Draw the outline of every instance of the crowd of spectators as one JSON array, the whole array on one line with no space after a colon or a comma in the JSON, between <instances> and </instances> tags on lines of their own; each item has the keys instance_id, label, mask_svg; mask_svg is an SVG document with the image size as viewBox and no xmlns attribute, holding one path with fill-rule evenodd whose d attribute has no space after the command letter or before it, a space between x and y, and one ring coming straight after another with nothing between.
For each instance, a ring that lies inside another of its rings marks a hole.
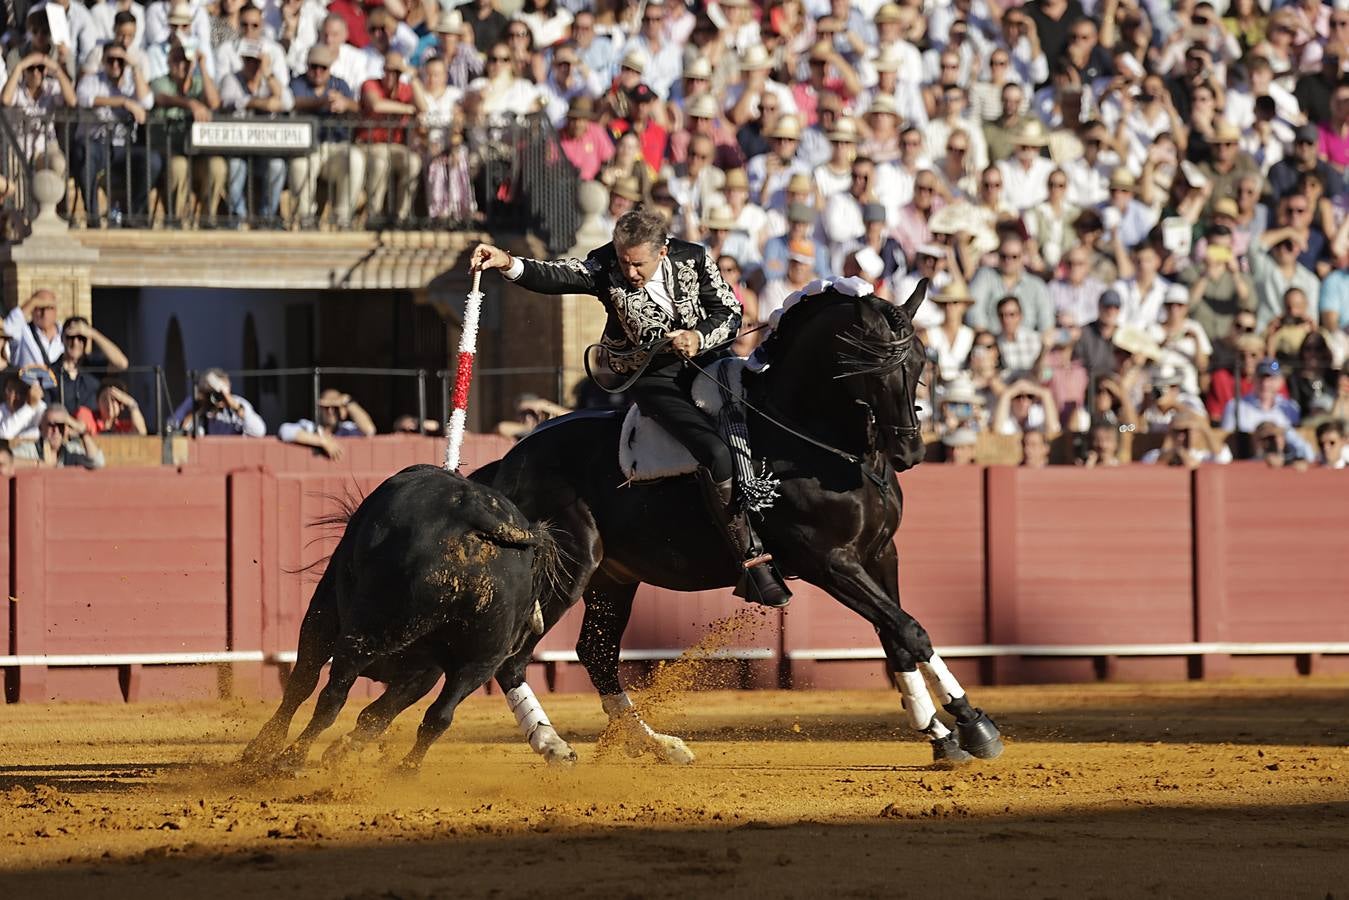
<instances>
[{"instance_id":1,"label":"crowd of spectators","mask_svg":"<svg viewBox=\"0 0 1349 900\"><path fill-rule=\"evenodd\" d=\"M557 127L560 156L608 190L607 220L643 202L667 213L673 234L711 246L745 308L747 326L767 320L788 294L817 277L862 275L886 298L903 298L923 276L935 285L916 322L935 364L922 404L931 430L953 459L968 456L983 432L1020 438L1029 461L1062 433L1073 435L1075 460L1094 466L1129 457L1134 434L1161 436L1148 461L1192 465L1256 454L1270 462L1345 464L1340 436L1349 398L1349 193L1349 9L1310 0L1029 0L728 0L691 4L670 0L306 0L165 2L48 0L11 25L3 101L33 114L75 102L99 113L87 129L112 128L111 154L151 154L130 128L152 116L183 123L237 111L278 117L296 111L324 119L321 145L310 155L252 166L253 192L237 159L196 156L164 173L210 217L221 207L238 214L248 196L271 216L288 188L296 221L312 222L320 183L339 225L368 210L448 210L472 203L461 166L464 130L520 116L542 115ZM353 152L336 123L360 115L396 116L399 122L366 129L367 149ZM88 181L102 142L77 147L73 177ZM29 132L50 167L66 165L49 134ZM51 10L61 8L71 44L53 44ZM321 441L334 423L312 423L294 433ZM247 409L217 411L249 429ZM160 179L154 159L131 167Z\"/></svg>"}]
</instances>

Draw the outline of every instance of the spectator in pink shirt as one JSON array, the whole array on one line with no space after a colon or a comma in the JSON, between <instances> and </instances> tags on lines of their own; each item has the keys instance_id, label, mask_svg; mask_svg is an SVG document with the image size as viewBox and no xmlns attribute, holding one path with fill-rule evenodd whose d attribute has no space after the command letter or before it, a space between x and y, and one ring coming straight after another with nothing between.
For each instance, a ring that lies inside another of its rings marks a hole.
<instances>
[{"instance_id":1,"label":"spectator in pink shirt","mask_svg":"<svg viewBox=\"0 0 1349 900\"><path fill-rule=\"evenodd\" d=\"M1319 126L1319 156L1333 167L1342 172L1349 164L1349 84L1341 83L1335 90L1332 98L1330 123Z\"/></svg>"},{"instance_id":2,"label":"spectator in pink shirt","mask_svg":"<svg viewBox=\"0 0 1349 900\"><path fill-rule=\"evenodd\" d=\"M909 265L913 265L918 246L932 243L932 233L929 225L932 215L942 207L943 203L939 195L940 185L938 174L930 170L921 170L915 178L912 201L899 210L894 235L905 252Z\"/></svg>"},{"instance_id":3,"label":"spectator in pink shirt","mask_svg":"<svg viewBox=\"0 0 1349 900\"><path fill-rule=\"evenodd\" d=\"M560 141L563 152L579 173L581 179L587 181L594 180L602 168L614 155L614 146L604 128L597 123L593 100L585 95L571 99Z\"/></svg>"}]
</instances>

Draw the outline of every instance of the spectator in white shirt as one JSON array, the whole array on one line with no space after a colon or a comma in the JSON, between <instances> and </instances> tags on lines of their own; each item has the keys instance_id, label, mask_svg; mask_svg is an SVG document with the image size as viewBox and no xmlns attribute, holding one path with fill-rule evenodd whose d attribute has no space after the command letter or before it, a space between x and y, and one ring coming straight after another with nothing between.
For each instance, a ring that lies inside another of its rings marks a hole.
<instances>
[{"instance_id":1,"label":"spectator in white shirt","mask_svg":"<svg viewBox=\"0 0 1349 900\"><path fill-rule=\"evenodd\" d=\"M243 68L238 72L226 76L220 90L222 111L237 113L288 113L294 106L294 98L283 76L288 72L283 63L280 69L273 69L272 57L255 41L241 41L237 51L243 62ZM280 157L255 156L248 158L232 157L228 160L230 213L240 222L248 215L246 189L249 176L264 183L257 197L257 214L268 220L271 225L279 227L278 211L287 173L287 159Z\"/></svg>"},{"instance_id":2,"label":"spectator in white shirt","mask_svg":"<svg viewBox=\"0 0 1349 900\"><path fill-rule=\"evenodd\" d=\"M1144 331L1159 321L1163 300L1171 283L1160 276L1161 257L1157 249L1149 242L1145 241L1135 246L1130 255L1133 272L1131 277L1121 278L1111 286L1123 300L1121 324L1132 326Z\"/></svg>"},{"instance_id":3,"label":"spectator in white shirt","mask_svg":"<svg viewBox=\"0 0 1349 900\"><path fill-rule=\"evenodd\" d=\"M117 45L111 45L103 51L102 71L88 73L80 80L77 95L80 107L94 110L96 123L86 122L78 128L74 157L74 173L81 183L89 224L94 225L101 221L99 203L99 177L107 169L109 174L119 169L127 156L131 156L131 184L121 186L126 193L116 192L111 178L103 186L109 194L130 195L129 211L140 216L148 210L149 186L157 182L163 159L158 151L134 143L135 127L144 124L148 110L153 107L154 97L140 69L130 64L127 52ZM111 202L116 206L119 201L114 195Z\"/></svg>"},{"instance_id":4,"label":"spectator in white shirt","mask_svg":"<svg viewBox=\"0 0 1349 900\"><path fill-rule=\"evenodd\" d=\"M75 107L78 103L75 88L65 70L53 57L34 51L22 58L9 74L0 96L0 105L21 109L27 118L24 124L15 123L25 158L37 169L48 168L60 175L66 174L66 161L59 145L52 115L56 110Z\"/></svg>"},{"instance_id":5,"label":"spectator in white shirt","mask_svg":"<svg viewBox=\"0 0 1349 900\"><path fill-rule=\"evenodd\" d=\"M950 284L930 299L940 305L945 317L944 323L940 326L929 328L924 335L924 343L928 349L936 352L938 369L942 380L948 382L957 378L965 366L974 342L975 331L963 323L963 319L972 302L967 288L962 284Z\"/></svg>"},{"instance_id":6,"label":"spectator in white shirt","mask_svg":"<svg viewBox=\"0 0 1349 900\"><path fill-rule=\"evenodd\" d=\"M44 371L40 365L9 371L3 385L3 400L0 404L0 440L11 441L26 439L36 439L39 435L38 424L46 406L44 398L47 384L54 387L54 380L47 373L45 383L43 377Z\"/></svg>"},{"instance_id":7,"label":"spectator in white shirt","mask_svg":"<svg viewBox=\"0 0 1349 900\"><path fill-rule=\"evenodd\" d=\"M223 84L226 76L240 72L244 66L244 58L241 48L247 46L267 57L270 71L275 73L283 85L289 82L290 70L285 51L279 43L265 36L262 11L257 7L247 4L239 13L239 38L221 43L216 49L215 64L218 82Z\"/></svg>"},{"instance_id":8,"label":"spectator in white shirt","mask_svg":"<svg viewBox=\"0 0 1349 900\"><path fill-rule=\"evenodd\" d=\"M1043 125L1036 119L1026 119L1014 135L1014 159L998 161L997 165L1004 178L1003 197L1006 203L1019 213L1023 214L1048 199L1048 177L1056 168L1053 162L1040 154L1048 142Z\"/></svg>"},{"instance_id":9,"label":"spectator in white shirt","mask_svg":"<svg viewBox=\"0 0 1349 900\"><path fill-rule=\"evenodd\" d=\"M11 309L5 319L5 329L9 337L9 361L12 368L21 369L32 365L53 366L63 353L62 324L57 317L57 302L55 294L47 289L40 289Z\"/></svg>"},{"instance_id":10,"label":"spectator in white shirt","mask_svg":"<svg viewBox=\"0 0 1349 900\"><path fill-rule=\"evenodd\" d=\"M1054 304L1056 319L1060 325L1068 327L1081 327L1097 319L1098 303L1107 286L1091 273L1091 249L1084 245L1078 244L1068 250L1061 261L1062 275L1048 284L1048 292Z\"/></svg>"}]
</instances>

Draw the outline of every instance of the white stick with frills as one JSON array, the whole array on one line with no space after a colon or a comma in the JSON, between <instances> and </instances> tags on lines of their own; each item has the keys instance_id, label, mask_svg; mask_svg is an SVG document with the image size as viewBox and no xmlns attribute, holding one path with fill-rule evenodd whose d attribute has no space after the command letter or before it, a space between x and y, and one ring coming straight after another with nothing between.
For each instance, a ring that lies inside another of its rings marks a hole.
<instances>
[{"instance_id":1,"label":"white stick with frills","mask_svg":"<svg viewBox=\"0 0 1349 900\"><path fill-rule=\"evenodd\" d=\"M473 272L472 288L467 296L461 336L459 344L456 377L452 398L452 410L446 428L448 437L444 466L446 470L453 472L458 471L466 423L466 412L475 359L481 304L484 295L480 290L481 270Z\"/></svg>"}]
</instances>

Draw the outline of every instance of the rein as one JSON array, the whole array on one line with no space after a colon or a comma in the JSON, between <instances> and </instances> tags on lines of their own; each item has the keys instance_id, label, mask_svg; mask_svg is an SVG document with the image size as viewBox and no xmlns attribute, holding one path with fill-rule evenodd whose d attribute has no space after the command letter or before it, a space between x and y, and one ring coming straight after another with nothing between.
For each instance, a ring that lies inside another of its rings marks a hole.
<instances>
[{"instance_id":1,"label":"rein","mask_svg":"<svg viewBox=\"0 0 1349 900\"><path fill-rule=\"evenodd\" d=\"M595 377L590 364L590 351L598 347L603 348L603 344L597 343L588 345L583 354L583 364L588 378L594 385L607 393L615 395L624 393L644 374L657 354L671 343L671 339L667 337L646 345L641 345L636 351L631 351L632 355L647 354L647 359L639 368L618 386L613 388L606 387ZM742 332L729 339L700 352L705 353L715 352L731 345L742 337L756 332L768 327L768 323L764 323Z\"/></svg>"}]
</instances>

